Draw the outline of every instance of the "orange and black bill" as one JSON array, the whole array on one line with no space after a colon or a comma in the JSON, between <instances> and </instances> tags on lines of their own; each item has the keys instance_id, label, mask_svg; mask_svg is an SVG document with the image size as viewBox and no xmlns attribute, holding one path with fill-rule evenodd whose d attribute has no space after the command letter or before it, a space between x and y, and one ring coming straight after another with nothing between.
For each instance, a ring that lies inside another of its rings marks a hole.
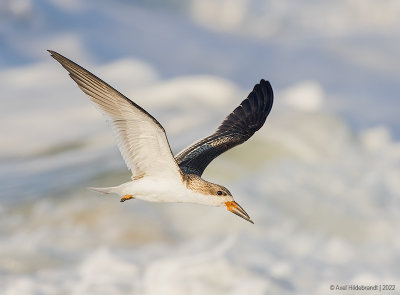
<instances>
[{"instance_id":1,"label":"orange and black bill","mask_svg":"<svg viewBox=\"0 0 400 295\"><path fill-rule=\"evenodd\" d=\"M225 202L225 204L228 210L233 213L254 224L254 223L250 218L249 216L239 204L234 201L228 201L230 202Z\"/></svg>"}]
</instances>

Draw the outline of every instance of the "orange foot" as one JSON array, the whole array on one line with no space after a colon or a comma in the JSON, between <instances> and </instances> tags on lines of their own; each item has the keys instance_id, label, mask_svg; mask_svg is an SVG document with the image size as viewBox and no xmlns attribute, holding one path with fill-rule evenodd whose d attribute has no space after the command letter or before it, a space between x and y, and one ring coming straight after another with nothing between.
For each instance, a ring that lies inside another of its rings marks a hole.
<instances>
[{"instance_id":1,"label":"orange foot","mask_svg":"<svg viewBox=\"0 0 400 295\"><path fill-rule=\"evenodd\" d=\"M131 195L125 195L125 196L121 198L120 202L124 202L131 199L133 199L135 198Z\"/></svg>"}]
</instances>

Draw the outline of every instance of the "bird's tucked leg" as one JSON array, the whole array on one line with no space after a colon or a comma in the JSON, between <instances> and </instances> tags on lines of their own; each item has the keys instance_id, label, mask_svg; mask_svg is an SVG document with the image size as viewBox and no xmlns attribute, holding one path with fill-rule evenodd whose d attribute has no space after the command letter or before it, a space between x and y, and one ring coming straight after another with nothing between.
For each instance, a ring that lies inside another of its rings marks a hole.
<instances>
[{"instance_id":1,"label":"bird's tucked leg","mask_svg":"<svg viewBox=\"0 0 400 295\"><path fill-rule=\"evenodd\" d=\"M135 198L131 195L125 195L125 196L121 198L120 202L124 202L131 199L133 199Z\"/></svg>"}]
</instances>

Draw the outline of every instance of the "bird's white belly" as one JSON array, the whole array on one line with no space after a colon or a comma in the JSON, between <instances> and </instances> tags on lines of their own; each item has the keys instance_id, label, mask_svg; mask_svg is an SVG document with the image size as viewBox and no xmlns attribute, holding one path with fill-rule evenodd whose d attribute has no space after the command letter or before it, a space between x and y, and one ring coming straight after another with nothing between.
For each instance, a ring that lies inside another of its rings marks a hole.
<instances>
[{"instance_id":1,"label":"bird's white belly","mask_svg":"<svg viewBox=\"0 0 400 295\"><path fill-rule=\"evenodd\" d=\"M122 195L131 195L136 198L152 202L193 202L198 203L198 193L194 193L185 186L182 182L178 182L171 180L160 179L160 178L145 177L141 179L129 182L121 185L122 191L121 189Z\"/></svg>"}]
</instances>

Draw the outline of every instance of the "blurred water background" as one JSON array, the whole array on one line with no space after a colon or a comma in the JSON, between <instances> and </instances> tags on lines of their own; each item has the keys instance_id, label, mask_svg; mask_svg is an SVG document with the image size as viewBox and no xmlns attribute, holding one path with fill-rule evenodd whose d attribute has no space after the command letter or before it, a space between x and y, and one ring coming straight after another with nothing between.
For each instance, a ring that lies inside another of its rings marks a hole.
<instances>
[{"instance_id":1,"label":"blurred water background","mask_svg":"<svg viewBox=\"0 0 400 295\"><path fill-rule=\"evenodd\" d=\"M400 289L400 115L400 2L396 0L287 1L213 0L169 1L43 0L2 0L0 6L0 294L347 294L329 289L331 284L394 284ZM242 101L261 78L270 80L275 92L275 104L265 126L248 142L216 159L206 170L205 178L228 187L255 222L255 226L222 209L188 204L156 204L133 200L122 204L117 197L106 197L87 190L86 186L107 186L126 182L130 176L115 144L110 129L98 112L61 67L47 54L46 49L53 49L77 62L115 87L154 115L167 130L172 149L176 153L194 141L211 133L227 114Z\"/></svg>"}]
</instances>

